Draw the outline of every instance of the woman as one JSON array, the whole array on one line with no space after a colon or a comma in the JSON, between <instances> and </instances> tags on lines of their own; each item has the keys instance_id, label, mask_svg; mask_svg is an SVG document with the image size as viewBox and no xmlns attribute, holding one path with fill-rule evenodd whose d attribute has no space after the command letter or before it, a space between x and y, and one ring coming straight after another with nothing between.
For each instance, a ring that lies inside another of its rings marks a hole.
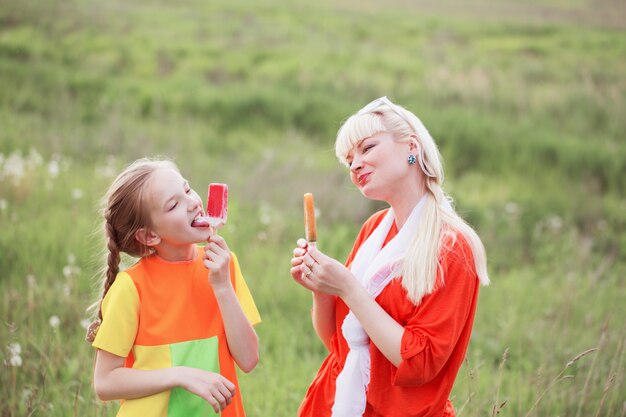
<instances>
[{"instance_id":1,"label":"woman","mask_svg":"<svg viewBox=\"0 0 626 417\"><path fill-rule=\"evenodd\" d=\"M347 120L339 130L336 142L336 155L349 168L351 180L367 199L386 201L390 207L371 216L364 224L345 265L325 255L313 244L300 240L293 252L291 274L298 283L313 292L312 320L315 331L329 352L299 409L299 417L410 416L454 417L454 410L448 398L469 342L477 300L479 283L489 284L484 247L474 230L454 211L442 189L443 173L441 158L436 145L427 130L414 114L383 97L373 101Z\"/></svg>"}]
</instances>

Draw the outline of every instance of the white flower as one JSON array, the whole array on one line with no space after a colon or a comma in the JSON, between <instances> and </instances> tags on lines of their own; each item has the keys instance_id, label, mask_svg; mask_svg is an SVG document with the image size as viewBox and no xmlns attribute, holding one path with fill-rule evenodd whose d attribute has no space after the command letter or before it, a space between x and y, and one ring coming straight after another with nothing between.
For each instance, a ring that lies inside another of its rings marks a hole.
<instances>
[{"instance_id":1,"label":"white flower","mask_svg":"<svg viewBox=\"0 0 626 417\"><path fill-rule=\"evenodd\" d=\"M43 159L41 155L33 148L31 148L28 157L28 164L31 168L34 167L39 166L43 164Z\"/></svg>"},{"instance_id":2,"label":"white flower","mask_svg":"<svg viewBox=\"0 0 626 417\"><path fill-rule=\"evenodd\" d=\"M8 348L10 359L9 357L8 365L15 367L20 367L23 363L22 359L20 355L22 350L20 344L16 342L7 345L7 350ZM7 364L6 360L4 364Z\"/></svg>"},{"instance_id":3,"label":"white flower","mask_svg":"<svg viewBox=\"0 0 626 417\"><path fill-rule=\"evenodd\" d=\"M22 390L21 398L23 403L27 403L31 398L33 393L31 389L27 388L26 388Z\"/></svg>"},{"instance_id":4,"label":"white flower","mask_svg":"<svg viewBox=\"0 0 626 417\"><path fill-rule=\"evenodd\" d=\"M55 329L59 327L60 323L60 320L58 316L54 315L49 318L49 323L51 327L55 328Z\"/></svg>"},{"instance_id":5,"label":"white flower","mask_svg":"<svg viewBox=\"0 0 626 417\"><path fill-rule=\"evenodd\" d=\"M516 215L519 213L519 209L518 205L514 202L510 202L506 203L504 208L506 213L512 215Z\"/></svg>"},{"instance_id":6,"label":"white flower","mask_svg":"<svg viewBox=\"0 0 626 417\"><path fill-rule=\"evenodd\" d=\"M27 283L30 288L33 288L37 286L36 280L34 275L30 274L29 273L26 277Z\"/></svg>"},{"instance_id":7,"label":"white flower","mask_svg":"<svg viewBox=\"0 0 626 417\"><path fill-rule=\"evenodd\" d=\"M63 267L63 275L67 278L71 277L72 273L73 275L73 270L72 266L68 265Z\"/></svg>"},{"instance_id":8,"label":"white flower","mask_svg":"<svg viewBox=\"0 0 626 417\"><path fill-rule=\"evenodd\" d=\"M57 160L53 160L49 162L48 167L48 174L49 174L51 178L55 178L59 175L60 171L60 166L58 161Z\"/></svg>"},{"instance_id":9,"label":"white flower","mask_svg":"<svg viewBox=\"0 0 626 417\"><path fill-rule=\"evenodd\" d=\"M8 207L8 201L5 199L0 199L0 209L1 211L5 211Z\"/></svg>"},{"instance_id":10,"label":"white flower","mask_svg":"<svg viewBox=\"0 0 626 417\"><path fill-rule=\"evenodd\" d=\"M9 360L9 364L14 367L18 367L22 366L23 362L21 356L17 355L13 355Z\"/></svg>"},{"instance_id":11,"label":"white flower","mask_svg":"<svg viewBox=\"0 0 626 417\"><path fill-rule=\"evenodd\" d=\"M14 343L10 343L7 347L11 356L21 355L21 346L19 343L15 342Z\"/></svg>"},{"instance_id":12,"label":"white flower","mask_svg":"<svg viewBox=\"0 0 626 417\"><path fill-rule=\"evenodd\" d=\"M83 191L80 189L75 188L75 189L72 190L72 197L74 200L78 200L82 198L83 196Z\"/></svg>"},{"instance_id":13,"label":"white flower","mask_svg":"<svg viewBox=\"0 0 626 417\"><path fill-rule=\"evenodd\" d=\"M553 215L547 219L548 226L551 230L555 231L559 231L562 227L563 226L563 222L562 218L556 215Z\"/></svg>"},{"instance_id":14,"label":"white flower","mask_svg":"<svg viewBox=\"0 0 626 417\"><path fill-rule=\"evenodd\" d=\"M261 224L265 225L269 225L272 221L271 207L270 206L266 204L262 204L259 209L259 220Z\"/></svg>"},{"instance_id":15,"label":"white flower","mask_svg":"<svg viewBox=\"0 0 626 417\"><path fill-rule=\"evenodd\" d=\"M25 164L20 152L18 151L10 155L6 160L4 164L3 176L9 177L13 177L13 184L18 186L25 174Z\"/></svg>"}]
</instances>

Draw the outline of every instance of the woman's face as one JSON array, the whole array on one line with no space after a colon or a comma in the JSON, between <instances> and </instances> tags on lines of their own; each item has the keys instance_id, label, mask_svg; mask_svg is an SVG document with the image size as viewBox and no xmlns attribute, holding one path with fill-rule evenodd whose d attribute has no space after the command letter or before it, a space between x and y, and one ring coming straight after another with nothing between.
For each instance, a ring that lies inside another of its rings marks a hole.
<instances>
[{"instance_id":1,"label":"woman's face","mask_svg":"<svg viewBox=\"0 0 626 417\"><path fill-rule=\"evenodd\" d=\"M365 197L373 200L392 201L400 193L405 193L410 181L415 180L409 175L411 171L415 172L407 162L407 158L410 152L410 143L396 141L390 133L379 133L361 140L347 155L347 161L350 167L350 175L353 182Z\"/></svg>"}]
</instances>

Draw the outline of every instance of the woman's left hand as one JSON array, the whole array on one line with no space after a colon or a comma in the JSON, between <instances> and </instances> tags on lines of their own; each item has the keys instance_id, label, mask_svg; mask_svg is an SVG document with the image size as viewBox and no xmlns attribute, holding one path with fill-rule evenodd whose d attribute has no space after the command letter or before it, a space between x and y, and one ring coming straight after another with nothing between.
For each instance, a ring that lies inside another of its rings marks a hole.
<instances>
[{"instance_id":1,"label":"woman's left hand","mask_svg":"<svg viewBox=\"0 0 626 417\"><path fill-rule=\"evenodd\" d=\"M204 259L203 264L210 270L209 279L211 285L215 288L223 286L230 285L230 258L231 254L224 238L216 234L214 234L209 237L208 242L204 248Z\"/></svg>"},{"instance_id":2,"label":"woman's left hand","mask_svg":"<svg viewBox=\"0 0 626 417\"><path fill-rule=\"evenodd\" d=\"M299 279L296 279L301 285L312 290L338 296L342 298L349 294L354 285L360 285L353 274L340 262L324 254L313 244L308 244L306 248L306 252L302 258L303 262L300 264L301 272Z\"/></svg>"}]
</instances>

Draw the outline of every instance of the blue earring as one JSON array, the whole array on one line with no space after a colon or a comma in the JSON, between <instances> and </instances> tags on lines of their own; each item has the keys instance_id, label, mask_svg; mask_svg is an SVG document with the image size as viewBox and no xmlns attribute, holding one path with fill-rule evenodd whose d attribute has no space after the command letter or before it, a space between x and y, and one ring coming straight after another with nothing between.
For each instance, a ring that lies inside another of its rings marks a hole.
<instances>
[{"instance_id":1,"label":"blue earring","mask_svg":"<svg viewBox=\"0 0 626 417\"><path fill-rule=\"evenodd\" d=\"M415 164L417 160L415 155L411 154L410 153L407 160L409 165L413 165Z\"/></svg>"}]
</instances>

